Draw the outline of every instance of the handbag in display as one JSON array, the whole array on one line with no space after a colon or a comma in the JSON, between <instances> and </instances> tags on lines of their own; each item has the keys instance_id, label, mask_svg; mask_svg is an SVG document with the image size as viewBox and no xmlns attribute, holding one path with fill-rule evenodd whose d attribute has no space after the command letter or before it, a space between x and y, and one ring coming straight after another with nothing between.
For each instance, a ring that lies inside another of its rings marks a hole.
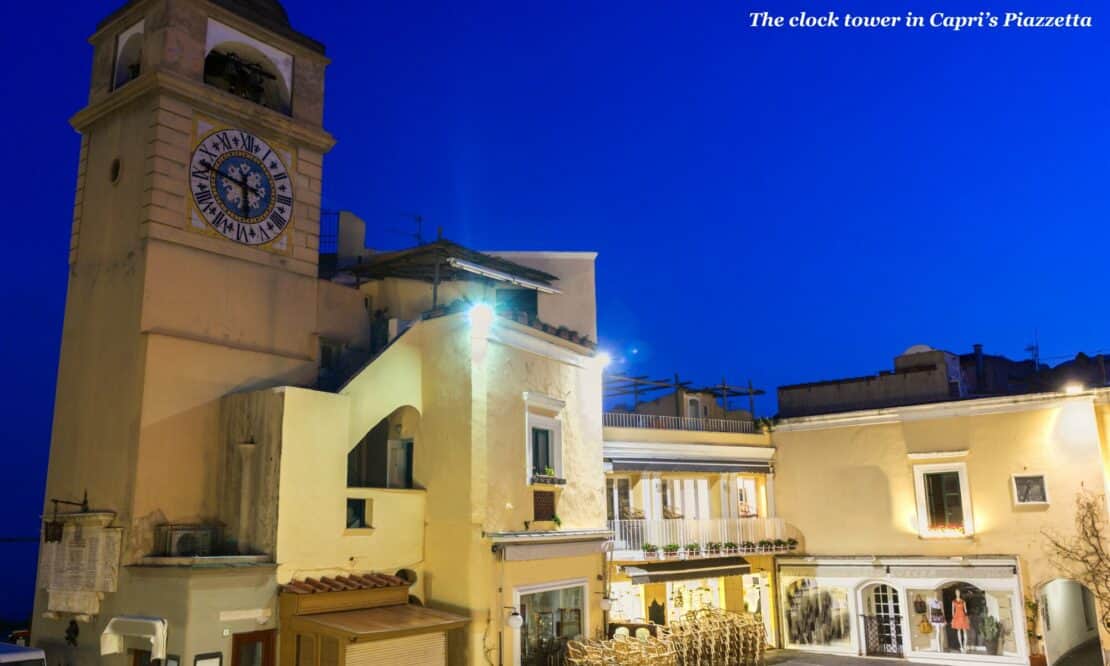
<instances>
[{"instance_id":1,"label":"handbag in display","mask_svg":"<svg viewBox=\"0 0 1110 666\"><path fill-rule=\"evenodd\" d=\"M924 635L931 634L934 627L928 622L927 618L923 616L919 625L919 632Z\"/></svg>"},{"instance_id":2,"label":"handbag in display","mask_svg":"<svg viewBox=\"0 0 1110 666\"><path fill-rule=\"evenodd\" d=\"M920 614L925 614L927 611L927 607L926 603L923 598L918 594L913 601L914 612Z\"/></svg>"}]
</instances>

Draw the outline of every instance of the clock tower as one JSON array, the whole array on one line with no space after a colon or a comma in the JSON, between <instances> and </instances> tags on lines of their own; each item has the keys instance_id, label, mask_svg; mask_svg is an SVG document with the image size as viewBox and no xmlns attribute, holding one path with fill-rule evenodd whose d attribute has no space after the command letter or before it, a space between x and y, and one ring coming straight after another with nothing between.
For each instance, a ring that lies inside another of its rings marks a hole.
<instances>
[{"instance_id":1,"label":"clock tower","mask_svg":"<svg viewBox=\"0 0 1110 666\"><path fill-rule=\"evenodd\" d=\"M70 663L101 663L96 644L106 618L132 608L135 595L154 588L141 560L154 551L157 525L219 523L221 396L266 386L312 383L317 371L317 272L322 163L334 140L322 127L325 58L323 45L295 30L278 0L132 0L103 20L92 37L93 63L88 105L70 120L82 137L68 265L69 276L44 516L67 531L98 528L117 530L101 549L93 583L60 582L40 568L35 605L36 643L56 641L70 652ZM87 491L89 511L53 520L52 499L79 501ZM80 631L75 646L62 641L72 626ZM257 545L239 544L241 552L254 551ZM148 615L173 613L150 607Z\"/></svg>"}]
</instances>

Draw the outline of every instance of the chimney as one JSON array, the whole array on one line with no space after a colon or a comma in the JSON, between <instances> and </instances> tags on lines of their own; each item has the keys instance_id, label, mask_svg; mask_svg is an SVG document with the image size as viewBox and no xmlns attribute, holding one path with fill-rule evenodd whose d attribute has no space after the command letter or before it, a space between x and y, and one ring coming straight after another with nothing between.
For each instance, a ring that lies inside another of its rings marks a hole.
<instances>
[{"instance_id":1,"label":"chimney","mask_svg":"<svg viewBox=\"0 0 1110 666\"><path fill-rule=\"evenodd\" d=\"M983 345L978 343L973 345L973 349L975 357L975 392L981 394L986 393L984 360L983 353Z\"/></svg>"}]
</instances>

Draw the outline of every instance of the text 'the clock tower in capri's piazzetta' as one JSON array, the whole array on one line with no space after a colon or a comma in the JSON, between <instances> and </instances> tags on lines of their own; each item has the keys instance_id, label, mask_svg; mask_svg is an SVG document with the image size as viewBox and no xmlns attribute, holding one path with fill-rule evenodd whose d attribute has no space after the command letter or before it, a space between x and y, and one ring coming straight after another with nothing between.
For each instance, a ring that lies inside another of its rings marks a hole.
<instances>
[{"instance_id":1,"label":"text 'the clock tower in capri's piazzetta'","mask_svg":"<svg viewBox=\"0 0 1110 666\"><path fill-rule=\"evenodd\" d=\"M220 434L220 396L261 387L311 383L318 368L317 274L322 165L334 139L322 128L325 58L323 45L294 30L277 0L132 0L104 19L90 39L94 54L88 105L70 120L82 137L69 260L69 279L44 515L44 545L38 573L34 621L36 643L51 648L68 663L130 663L128 648L102 658L101 637L112 617L135 613L172 619L182 653L202 643L196 618L220 595L238 595L241 613L220 620L236 631L272 627L264 596L273 594L273 566L249 558L199 575L187 566L142 566L147 555L167 549L157 539L208 539L206 532L165 534L157 526L224 523L225 507L238 504L215 477L227 455ZM254 544L250 525L233 534L245 555L268 544ZM108 632L128 646L129 636L159 629L138 625ZM54 500L80 503L87 496L86 511L62 503L56 514Z\"/></svg>"}]
</instances>

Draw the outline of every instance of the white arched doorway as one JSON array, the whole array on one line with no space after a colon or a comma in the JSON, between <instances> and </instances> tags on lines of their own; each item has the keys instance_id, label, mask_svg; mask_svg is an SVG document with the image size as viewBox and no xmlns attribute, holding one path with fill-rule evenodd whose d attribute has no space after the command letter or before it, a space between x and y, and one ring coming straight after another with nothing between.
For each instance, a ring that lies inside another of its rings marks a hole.
<instances>
[{"instance_id":1,"label":"white arched doorway","mask_svg":"<svg viewBox=\"0 0 1110 666\"><path fill-rule=\"evenodd\" d=\"M867 656L902 656L904 652L903 615L901 594L897 589L887 583L870 583L860 588L859 598L861 647Z\"/></svg>"},{"instance_id":2,"label":"white arched doorway","mask_svg":"<svg viewBox=\"0 0 1110 666\"><path fill-rule=\"evenodd\" d=\"M1042 633L1049 666L1103 666L1099 638L1096 600L1088 588L1076 581L1068 579L1055 579L1039 587L1037 595Z\"/></svg>"}]
</instances>

